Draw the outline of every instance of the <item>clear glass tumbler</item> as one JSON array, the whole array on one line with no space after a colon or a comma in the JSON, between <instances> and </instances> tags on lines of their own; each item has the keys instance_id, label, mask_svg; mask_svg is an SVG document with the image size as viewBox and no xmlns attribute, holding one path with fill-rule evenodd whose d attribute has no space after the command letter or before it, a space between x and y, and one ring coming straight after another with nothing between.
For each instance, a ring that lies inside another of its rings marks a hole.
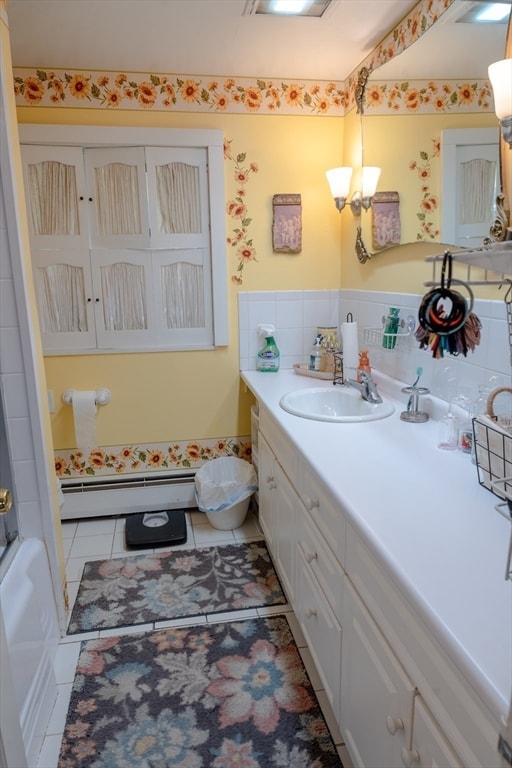
<instances>
[{"instance_id":1,"label":"clear glass tumbler","mask_svg":"<svg viewBox=\"0 0 512 768\"><path fill-rule=\"evenodd\" d=\"M455 450L458 448L459 430L459 421L452 411L452 404L450 403L447 414L439 420L439 432L438 445L437 447L443 450Z\"/></svg>"}]
</instances>

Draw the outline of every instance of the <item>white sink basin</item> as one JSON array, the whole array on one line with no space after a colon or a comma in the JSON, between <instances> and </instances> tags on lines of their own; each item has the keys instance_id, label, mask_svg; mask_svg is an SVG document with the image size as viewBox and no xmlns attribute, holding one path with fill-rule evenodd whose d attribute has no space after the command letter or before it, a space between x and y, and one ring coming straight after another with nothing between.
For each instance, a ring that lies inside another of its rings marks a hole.
<instances>
[{"instance_id":1,"label":"white sink basin","mask_svg":"<svg viewBox=\"0 0 512 768\"><path fill-rule=\"evenodd\" d=\"M395 409L391 403L385 402L375 404L365 401L355 388L334 386L330 388L310 388L291 391L282 397L279 404L286 411L294 415L305 418L315 420L337 422L365 422L385 418L391 415Z\"/></svg>"}]
</instances>

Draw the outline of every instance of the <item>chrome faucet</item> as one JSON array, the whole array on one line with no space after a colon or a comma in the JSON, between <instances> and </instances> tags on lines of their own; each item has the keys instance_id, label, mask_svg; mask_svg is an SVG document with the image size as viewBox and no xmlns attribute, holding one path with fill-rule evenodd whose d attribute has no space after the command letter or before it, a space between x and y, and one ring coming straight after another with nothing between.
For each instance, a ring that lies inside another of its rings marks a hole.
<instances>
[{"instance_id":1,"label":"chrome faucet","mask_svg":"<svg viewBox=\"0 0 512 768\"><path fill-rule=\"evenodd\" d=\"M359 376L361 380L357 381L352 379L347 379L347 384L358 389L361 395L364 400L374 404L383 403L382 399L377 390L377 386L370 374L365 371L360 371Z\"/></svg>"}]
</instances>

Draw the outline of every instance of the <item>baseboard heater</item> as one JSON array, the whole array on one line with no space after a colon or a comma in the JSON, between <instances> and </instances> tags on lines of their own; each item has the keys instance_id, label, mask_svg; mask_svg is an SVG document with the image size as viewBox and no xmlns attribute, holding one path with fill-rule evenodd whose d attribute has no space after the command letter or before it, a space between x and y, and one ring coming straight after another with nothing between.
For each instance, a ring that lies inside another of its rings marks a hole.
<instances>
[{"instance_id":1,"label":"baseboard heater","mask_svg":"<svg viewBox=\"0 0 512 768\"><path fill-rule=\"evenodd\" d=\"M131 476L126 478L110 477L73 480L62 480L63 502L61 512L61 520L68 520L128 514L146 511L195 507L194 485L195 469L188 472Z\"/></svg>"}]
</instances>

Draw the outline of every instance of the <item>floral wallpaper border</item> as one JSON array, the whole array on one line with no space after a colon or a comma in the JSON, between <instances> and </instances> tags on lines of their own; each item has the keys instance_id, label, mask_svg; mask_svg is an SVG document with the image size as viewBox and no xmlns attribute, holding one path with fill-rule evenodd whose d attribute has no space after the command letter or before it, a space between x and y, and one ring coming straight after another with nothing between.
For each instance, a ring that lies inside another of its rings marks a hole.
<instances>
[{"instance_id":1,"label":"floral wallpaper border","mask_svg":"<svg viewBox=\"0 0 512 768\"><path fill-rule=\"evenodd\" d=\"M228 78L221 82L211 79L205 82L198 78L148 74L140 80L133 74L99 73L92 71L71 74L62 70L48 71L15 69L14 84L17 106L46 106L187 112L210 112L232 114L271 114L313 116L343 116L354 106L353 91L339 83L306 81L275 84L271 81ZM487 79L470 82L454 80L411 80L402 82L388 81L372 81L366 91L365 113L377 115L396 114L424 114L447 111L458 112L493 112L491 85Z\"/></svg>"},{"instance_id":2,"label":"floral wallpaper border","mask_svg":"<svg viewBox=\"0 0 512 768\"><path fill-rule=\"evenodd\" d=\"M296 81L226 77L219 78L177 74L83 71L69 72L60 70L14 68L14 91L17 105L97 108L128 110L223 113L232 114L271 114L317 116L342 116L354 107L354 96L358 72L362 65L372 70L389 61L413 43L437 21L454 0L423 0L389 34L344 82ZM488 81L464 82L451 81L372 82L366 100L371 114L424 113L444 111L492 111L491 87Z\"/></svg>"},{"instance_id":3,"label":"floral wallpaper border","mask_svg":"<svg viewBox=\"0 0 512 768\"><path fill-rule=\"evenodd\" d=\"M229 77L219 78L184 75L148 73L143 74L89 71L71 72L58 69L50 71L42 69L33 70L15 68L14 73L14 87L17 106L34 106L132 110L245 114L256 113L263 114L344 115L349 97L342 83L309 81L293 82Z\"/></svg>"},{"instance_id":4,"label":"floral wallpaper border","mask_svg":"<svg viewBox=\"0 0 512 768\"><path fill-rule=\"evenodd\" d=\"M494 111L492 89L489 80L464 81L447 80L441 82L421 80L413 80L400 82L392 81L370 82L367 86L365 94L365 115L416 114L427 114L453 112L463 113L490 112Z\"/></svg>"},{"instance_id":5,"label":"floral wallpaper border","mask_svg":"<svg viewBox=\"0 0 512 768\"><path fill-rule=\"evenodd\" d=\"M134 473L162 472L164 470L196 469L207 461L224 456L231 456L251 461L251 440L250 436L192 440L150 444L98 447L86 454L76 449L55 451L54 455L56 475L62 480L69 480L95 476L128 475Z\"/></svg>"}]
</instances>

